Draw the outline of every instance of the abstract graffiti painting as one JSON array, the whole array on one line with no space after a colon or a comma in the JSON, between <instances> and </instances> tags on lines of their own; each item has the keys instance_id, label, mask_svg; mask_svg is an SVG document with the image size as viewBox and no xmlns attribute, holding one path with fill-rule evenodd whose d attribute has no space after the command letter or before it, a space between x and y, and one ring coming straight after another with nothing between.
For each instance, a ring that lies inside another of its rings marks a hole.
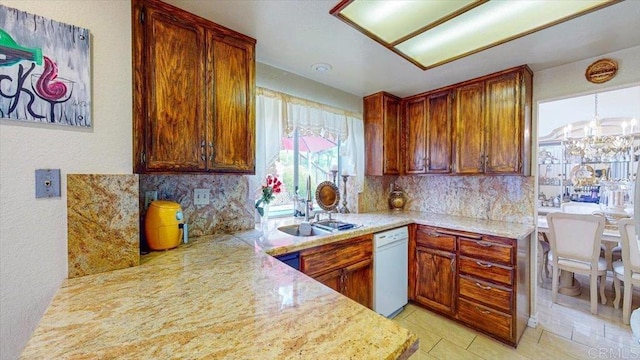
<instances>
[{"instance_id":1,"label":"abstract graffiti painting","mask_svg":"<svg viewBox=\"0 0 640 360\"><path fill-rule=\"evenodd\" d=\"M0 118L23 121L86 127L91 127L90 40L89 30L0 5Z\"/></svg>"}]
</instances>

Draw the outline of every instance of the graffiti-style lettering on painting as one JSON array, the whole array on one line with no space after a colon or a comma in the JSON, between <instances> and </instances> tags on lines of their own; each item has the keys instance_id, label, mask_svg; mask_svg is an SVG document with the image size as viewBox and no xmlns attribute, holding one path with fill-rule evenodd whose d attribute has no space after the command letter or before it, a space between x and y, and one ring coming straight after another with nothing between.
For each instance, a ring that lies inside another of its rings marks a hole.
<instances>
[{"instance_id":1,"label":"graffiti-style lettering on painting","mask_svg":"<svg viewBox=\"0 0 640 360\"><path fill-rule=\"evenodd\" d=\"M42 17L0 5L0 118L25 121L91 127L91 120L89 30L62 23Z\"/></svg>"}]
</instances>

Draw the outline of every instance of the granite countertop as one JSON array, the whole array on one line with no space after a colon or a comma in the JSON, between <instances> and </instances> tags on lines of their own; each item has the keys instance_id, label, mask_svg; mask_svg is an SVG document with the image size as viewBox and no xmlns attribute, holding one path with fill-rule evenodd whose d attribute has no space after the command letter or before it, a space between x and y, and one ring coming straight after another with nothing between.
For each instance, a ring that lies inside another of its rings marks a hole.
<instances>
[{"instance_id":1,"label":"granite countertop","mask_svg":"<svg viewBox=\"0 0 640 360\"><path fill-rule=\"evenodd\" d=\"M431 213L387 210L378 212L358 214L334 214L332 218L345 222L355 224L359 227L349 230L341 231L326 235L303 237L296 237L279 231L276 227L299 223L303 220L290 217L270 220L268 228L256 229L233 234L258 250L274 256L280 255L357 236L374 233L414 223L455 230L512 238L520 240L532 233L536 227L532 224L520 224Z\"/></svg>"},{"instance_id":2,"label":"granite countertop","mask_svg":"<svg viewBox=\"0 0 640 360\"><path fill-rule=\"evenodd\" d=\"M252 248L232 235L216 235L199 238L170 251L156 252L145 258L140 266L66 280L55 296L20 357L27 359L40 358L127 359L211 358L242 359L390 359L405 358L417 350L417 337L404 328L324 286L307 276Z\"/></svg>"},{"instance_id":3,"label":"granite countertop","mask_svg":"<svg viewBox=\"0 0 640 360\"><path fill-rule=\"evenodd\" d=\"M142 258L140 266L66 280L55 296L22 354L22 358L124 358L147 359L167 358L300 359L389 359L406 358L417 350L418 338L407 330L267 255L276 255L415 223L452 229L520 239L530 234L535 226L426 213L385 211L365 214L338 214L336 219L357 224L361 227L328 235L302 238L285 234L277 230L278 226L299 223L299 218L272 219L267 227L228 235L212 235L199 238L170 251L152 253Z\"/></svg>"}]
</instances>

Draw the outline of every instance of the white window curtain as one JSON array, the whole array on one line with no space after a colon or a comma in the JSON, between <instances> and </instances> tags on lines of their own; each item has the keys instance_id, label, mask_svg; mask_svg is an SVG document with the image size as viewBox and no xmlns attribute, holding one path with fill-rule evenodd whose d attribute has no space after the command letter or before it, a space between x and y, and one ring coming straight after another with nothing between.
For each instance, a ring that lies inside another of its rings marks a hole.
<instances>
[{"instance_id":1,"label":"white window curtain","mask_svg":"<svg viewBox=\"0 0 640 360\"><path fill-rule=\"evenodd\" d=\"M341 146L341 153L343 168L356 177L357 190L359 193L363 191L364 183L365 152L364 151L364 129L363 120L357 117L347 116L346 121L348 128L348 138L343 142L343 146Z\"/></svg>"},{"instance_id":2,"label":"white window curtain","mask_svg":"<svg viewBox=\"0 0 640 360\"><path fill-rule=\"evenodd\" d=\"M250 194L256 194L267 176L266 170L277 160L283 135L283 104L282 100L269 94L265 94L259 93L256 98L256 159L255 176L250 176Z\"/></svg>"},{"instance_id":3,"label":"white window curtain","mask_svg":"<svg viewBox=\"0 0 640 360\"><path fill-rule=\"evenodd\" d=\"M266 169L271 167L278 157L282 136L291 135L296 128L304 135L312 134L322 136L334 142L341 142L341 153L343 168L347 169L349 174L356 177L358 192L362 191L364 179L364 127L361 115L263 88L257 88L256 115L256 175L251 178L250 189L251 193L255 193L266 177Z\"/></svg>"}]
</instances>

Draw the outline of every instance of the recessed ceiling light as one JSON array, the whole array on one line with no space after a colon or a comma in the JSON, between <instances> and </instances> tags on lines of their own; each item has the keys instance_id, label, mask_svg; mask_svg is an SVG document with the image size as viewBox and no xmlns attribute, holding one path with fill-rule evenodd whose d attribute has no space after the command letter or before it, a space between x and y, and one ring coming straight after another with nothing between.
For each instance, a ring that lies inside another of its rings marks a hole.
<instances>
[{"instance_id":1,"label":"recessed ceiling light","mask_svg":"<svg viewBox=\"0 0 640 360\"><path fill-rule=\"evenodd\" d=\"M318 72L324 73L329 72L332 68L333 67L329 64L323 63L318 63L311 66L312 69Z\"/></svg>"},{"instance_id":2,"label":"recessed ceiling light","mask_svg":"<svg viewBox=\"0 0 640 360\"><path fill-rule=\"evenodd\" d=\"M384 46L410 61L424 70L438 66L574 18L619 2L622 0L583 0L579 1L549 0L457 0L435 1L385 0L343 0L329 12Z\"/></svg>"}]
</instances>

